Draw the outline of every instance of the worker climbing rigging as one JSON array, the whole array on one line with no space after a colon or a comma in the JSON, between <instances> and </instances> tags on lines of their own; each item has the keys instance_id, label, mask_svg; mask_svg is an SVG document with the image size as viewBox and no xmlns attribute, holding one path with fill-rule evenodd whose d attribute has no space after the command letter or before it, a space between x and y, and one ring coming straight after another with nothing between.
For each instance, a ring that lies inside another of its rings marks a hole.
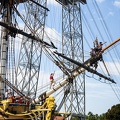
<instances>
[{"instance_id":1,"label":"worker climbing rigging","mask_svg":"<svg viewBox=\"0 0 120 120\"><path fill-rule=\"evenodd\" d=\"M54 77L55 72L50 74L50 90L52 86L53 88L55 86L55 82Z\"/></svg>"},{"instance_id":2,"label":"worker climbing rigging","mask_svg":"<svg viewBox=\"0 0 120 120\"><path fill-rule=\"evenodd\" d=\"M94 57L100 53L102 49L103 43L102 42L98 42L97 36L94 42L93 41L94 47L95 48L91 48L90 52L90 56L93 57ZM96 70L98 66L98 61L96 61L93 65L91 61L90 65L94 67L95 69ZM103 61L103 58L101 53L100 57L100 61Z\"/></svg>"}]
</instances>

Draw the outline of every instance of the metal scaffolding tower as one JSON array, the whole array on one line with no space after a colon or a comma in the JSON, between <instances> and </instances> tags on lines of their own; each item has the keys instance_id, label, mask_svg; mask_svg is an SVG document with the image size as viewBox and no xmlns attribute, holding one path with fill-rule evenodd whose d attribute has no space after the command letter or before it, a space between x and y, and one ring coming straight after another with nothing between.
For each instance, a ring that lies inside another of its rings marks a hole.
<instances>
[{"instance_id":1,"label":"metal scaffolding tower","mask_svg":"<svg viewBox=\"0 0 120 120\"><path fill-rule=\"evenodd\" d=\"M16 77L16 83L15 83L19 90L28 96L35 97L36 97L37 92L38 80L39 76L41 59L42 51L42 46L39 41L35 41L32 39L24 36L22 40L22 42L20 54L19 59L17 72ZM24 3L26 15L24 20L26 25L25 26L24 31L25 31L31 35L34 36L36 36L42 40L43 40L44 33L44 29L45 23L46 14L48 10L46 7L46 1L48 0L37 0L36 2L32 0L28 1L29 2Z\"/></svg>"},{"instance_id":2,"label":"metal scaffolding tower","mask_svg":"<svg viewBox=\"0 0 120 120\"><path fill-rule=\"evenodd\" d=\"M57 0L62 4L62 38L63 54L68 57L72 59L81 62L82 64L84 60L83 45L83 40L82 27L81 14L80 3L84 4L87 2L84 0L72 0L68 1L62 0L61 1ZM85 119L85 77L84 73L80 75L74 80L75 81L69 83L66 87L67 89L68 87L67 92L65 89L64 95L65 110L66 112L71 111L72 115L71 113L70 119L75 116L83 120ZM63 61L68 65L71 70L71 71L76 68L76 65L65 60Z\"/></svg>"}]
</instances>

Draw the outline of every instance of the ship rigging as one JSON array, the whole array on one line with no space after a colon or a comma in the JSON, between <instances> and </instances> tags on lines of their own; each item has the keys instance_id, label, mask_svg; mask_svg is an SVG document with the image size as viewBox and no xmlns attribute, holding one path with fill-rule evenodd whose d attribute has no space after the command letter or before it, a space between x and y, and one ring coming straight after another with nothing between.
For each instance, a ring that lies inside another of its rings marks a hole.
<instances>
[{"instance_id":1,"label":"ship rigging","mask_svg":"<svg viewBox=\"0 0 120 120\"><path fill-rule=\"evenodd\" d=\"M53 120L57 119L64 120L76 113L71 113L72 107L71 102L65 113L59 112L60 107L62 106L65 101L71 97L71 101L75 98L77 103L81 104L79 98L84 104L85 96L84 96L85 92L81 85L81 91L79 91L80 95L76 92L70 94L70 90L76 87L76 91L79 85L77 87L77 81L80 75L84 78L84 72L87 71L105 79L105 81L109 81L111 83L116 84L115 80L111 78L110 74L103 60L103 64L108 74L108 76L102 74L92 67L95 63L100 61L101 57L106 50L113 46L120 41L120 38L111 43L98 52L94 57L91 57L84 61L82 57L83 55L83 50L79 49L80 56L75 55L76 49L78 49L79 45L75 48L76 43L80 42L83 48L83 39L81 19L80 5L86 5L86 0L62 0L55 0L62 5L63 15L63 49L67 50L60 53L53 41L44 41L45 29L45 19L47 15L49 10L47 7L47 0L2 0L0 3L0 13L2 17L0 22L1 30L1 45L0 68L0 94L1 98L0 105L0 119L20 119L24 120L29 119L35 120L39 119L44 120ZM63 77L61 81L56 83L54 87L39 94L37 93L39 80L39 75L42 56L43 52L48 56L53 63L62 71ZM16 37L19 33L22 37L22 40L19 58L17 68L15 68L15 46L14 42ZM53 94L61 88L64 88L64 96L59 104L58 109L55 102L55 98L51 96ZM81 105L77 110L79 113L79 118L85 120L85 112L84 105ZM22 20L25 25L24 29L19 27L17 20L14 16L18 16ZM18 7L23 8L24 5L26 12L23 16L18 9ZM5 93L8 92L8 88L12 91L9 91L10 96L5 97ZM82 78L81 84L84 84L84 80ZM73 23L77 18L76 24ZM68 43L71 43L71 49ZM78 25L80 29L76 29ZM70 67L68 64L65 63L70 63ZM76 19L74 18L76 14ZM67 95L69 94L72 96Z\"/></svg>"}]
</instances>

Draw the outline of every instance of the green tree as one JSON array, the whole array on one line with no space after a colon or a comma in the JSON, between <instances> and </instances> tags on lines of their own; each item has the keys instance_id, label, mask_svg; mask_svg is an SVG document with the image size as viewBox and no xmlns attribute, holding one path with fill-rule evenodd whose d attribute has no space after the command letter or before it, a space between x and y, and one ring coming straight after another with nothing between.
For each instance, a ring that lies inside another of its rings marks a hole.
<instances>
[{"instance_id":1,"label":"green tree","mask_svg":"<svg viewBox=\"0 0 120 120\"><path fill-rule=\"evenodd\" d=\"M99 117L99 120L107 120L105 118L105 114L101 114Z\"/></svg>"},{"instance_id":2,"label":"green tree","mask_svg":"<svg viewBox=\"0 0 120 120\"><path fill-rule=\"evenodd\" d=\"M86 120L97 120L95 115L91 112L90 111L86 117Z\"/></svg>"},{"instance_id":3,"label":"green tree","mask_svg":"<svg viewBox=\"0 0 120 120\"><path fill-rule=\"evenodd\" d=\"M111 109L108 110L105 115L105 120L120 120L120 104L119 104L112 106Z\"/></svg>"},{"instance_id":4,"label":"green tree","mask_svg":"<svg viewBox=\"0 0 120 120\"><path fill-rule=\"evenodd\" d=\"M120 120L120 104L119 104L112 106L110 110L109 108L107 112L100 115L96 114L94 114L91 112L88 113L88 115L86 115L86 120Z\"/></svg>"}]
</instances>

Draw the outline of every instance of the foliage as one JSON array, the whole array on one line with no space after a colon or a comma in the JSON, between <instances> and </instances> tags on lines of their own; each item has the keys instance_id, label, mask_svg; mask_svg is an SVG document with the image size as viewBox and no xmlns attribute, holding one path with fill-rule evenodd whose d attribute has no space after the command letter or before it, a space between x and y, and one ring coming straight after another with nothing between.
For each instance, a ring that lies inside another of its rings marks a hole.
<instances>
[{"instance_id":1,"label":"foliage","mask_svg":"<svg viewBox=\"0 0 120 120\"><path fill-rule=\"evenodd\" d=\"M99 118L98 114L95 114L95 115L91 112L90 111L86 117L86 120L100 120L97 118Z\"/></svg>"},{"instance_id":2,"label":"foliage","mask_svg":"<svg viewBox=\"0 0 120 120\"><path fill-rule=\"evenodd\" d=\"M113 106L112 105L111 109L108 110L105 117L106 117L106 120L120 120L120 104L118 104Z\"/></svg>"},{"instance_id":3,"label":"foliage","mask_svg":"<svg viewBox=\"0 0 120 120\"><path fill-rule=\"evenodd\" d=\"M86 117L86 120L120 120L120 104L118 104L113 106L112 105L111 109L110 109L105 113L100 115L96 114L94 114L91 112L90 111Z\"/></svg>"}]
</instances>

